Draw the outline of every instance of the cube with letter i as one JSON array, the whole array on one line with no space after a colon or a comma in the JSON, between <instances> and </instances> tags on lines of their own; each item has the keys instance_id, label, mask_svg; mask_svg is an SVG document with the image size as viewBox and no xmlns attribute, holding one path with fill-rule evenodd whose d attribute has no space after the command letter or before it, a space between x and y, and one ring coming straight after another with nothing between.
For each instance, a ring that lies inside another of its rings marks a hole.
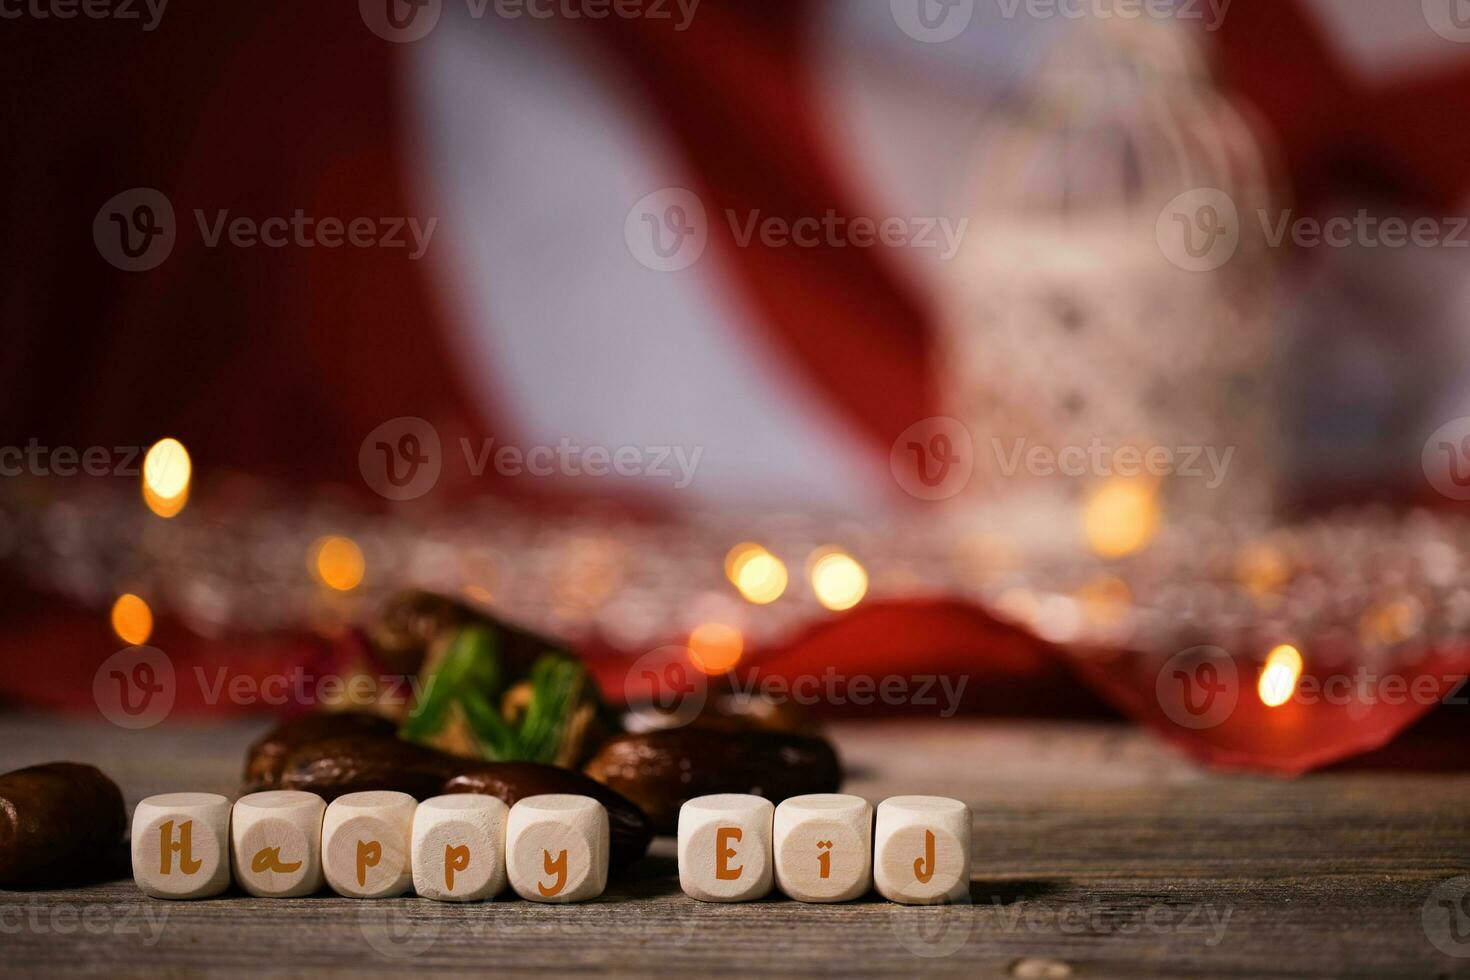
<instances>
[{"instance_id":1,"label":"cube with letter i","mask_svg":"<svg viewBox=\"0 0 1470 980\"><path fill-rule=\"evenodd\" d=\"M246 795L235 802L231 820L231 850L235 879L244 891L259 897L296 897L309 895L320 889L324 881L321 856L321 831L326 802L316 794L297 791L267 791Z\"/></svg>"},{"instance_id":2,"label":"cube with letter i","mask_svg":"<svg viewBox=\"0 0 1470 980\"><path fill-rule=\"evenodd\" d=\"M499 799L488 795L467 793L433 797L420 803L414 815L412 837L412 864L414 888L419 896L440 901L472 901L495 897L506 886L505 839L509 808Z\"/></svg>"},{"instance_id":3,"label":"cube with letter i","mask_svg":"<svg viewBox=\"0 0 1470 980\"><path fill-rule=\"evenodd\" d=\"M347 794L333 801L325 812L322 828L322 861L326 881L333 890L346 897L363 898L393 897L404 893L412 883L410 838L416 803L412 796L400 792L371 791Z\"/></svg>"},{"instance_id":4,"label":"cube with letter i","mask_svg":"<svg viewBox=\"0 0 1470 980\"><path fill-rule=\"evenodd\" d=\"M875 837L874 874L877 890L888 900L905 904L938 904L953 901L969 894L971 843L971 814L966 804L953 799L930 796L898 796L882 801L877 808Z\"/></svg>"},{"instance_id":5,"label":"cube with letter i","mask_svg":"<svg viewBox=\"0 0 1470 980\"><path fill-rule=\"evenodd\" d=\"M773 852L777 884L781 891L793 899L805 902L840 902L857 898L868 892L872 883L872 841L873 807L863 798L844 794L810 794L787 799L775 809Z\"/></svg>"},{"instance_id":6,"label":"cube with letter i","mask_svg":"<svg viewBox=\"0 0 1470 980\"><path fill-rule=\"evenodd\" d=\"M558 903L591 900L602 893L607 883L609 855L609 820L605 806L590 797L572 794L548 794L521 798L510 810L507 822L506 866L509 880L517 895L532 901Z\"/></svg>"},{"instance_id":7,"label":"cube with letter i","mask_svg":"<svg viewBox=\"0 0 1470 980\"><path fill-rule=\"evenodd\" d=\"M145 894L156 898L195 899L217 895L228 887L231 875L229 840L231 804L223 795L205 793L175 793L148 797L139 803L134 813L131 834L131 854L135 882Z\"/></svg>"},{"instance_id":8,"label":"cube with letter i","mask_svg":"<svg viewBox=\"0 0 1470 980\"><path fill-rule=\"evenodd\" d=\"M769 800L749 794L714 794L691 799L681 806L678 823L678 863L681 888L691 897L705 902L735 902L756 900L764 897L772 890L773 870L771 847L774 806Z\"/></svg>"}]
</instances>

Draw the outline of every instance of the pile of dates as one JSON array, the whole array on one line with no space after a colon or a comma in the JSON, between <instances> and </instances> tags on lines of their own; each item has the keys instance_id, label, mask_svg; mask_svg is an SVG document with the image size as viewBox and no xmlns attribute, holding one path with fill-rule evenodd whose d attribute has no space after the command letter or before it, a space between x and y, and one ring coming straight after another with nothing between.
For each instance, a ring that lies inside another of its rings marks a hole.
<instances>
[{"instance_id":1,"label":"pile of dates","mask_svg":"<svg viewBox=\"0 0 1470 980\"><path fill-rule=\"evenodd\" d=\"M808 720L785 707L713 694L704 711L680 728L626 732L620 717L603 704L579 660L547 641L499 622L481 612L439 596L416 591L392 600L367 635L379 664L420 676L418 701L398 718L361 712L311 714L283 724L249 747L244 790L295 789L317 793L329 801L349 792L396 789L421 799L442 793L483 792L511 804L524 797L547 793L582 794L601 801L609 813L613 867L623 867L644 855L653 833L675 833L680 806L688 799L712 793L752 793L778 802L791 796L839 790L843 773L834 750Z\"/></svg>"}]
</instances>

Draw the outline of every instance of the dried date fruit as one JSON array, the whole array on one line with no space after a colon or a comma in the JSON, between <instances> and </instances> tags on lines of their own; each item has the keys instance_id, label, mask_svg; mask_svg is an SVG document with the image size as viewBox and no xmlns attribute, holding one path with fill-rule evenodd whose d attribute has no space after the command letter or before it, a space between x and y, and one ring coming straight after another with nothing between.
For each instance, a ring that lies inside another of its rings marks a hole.
<instances>
[{"instance_id":1,"label":"dried date fruit","mask_svg":"<svg viewBox=\"0 0 1470 980\"><path fill-rule=\"evenodd\" d=\"M57 762L15 770L0 777L0 885L56 886L103 877L110 873L127 821L121 792L115 783L93 766L67 762Z\"/></svg>"},{"instance_id":2,"label":"dried date fruit","mask_svg":"<svg viewBox=\"0 0 1470 980\"><path fill-rule=\"evenodd\" d=\"M606 742L585 769L586 773L629 799L647 814L656 833L675 833L680 806L693 797L716 793L750 793L778 802L795 795L838 791L843 773L834 750L825 739L785 733L751 731L734 733L692 727L619 736Z\"/></svg>"},{"instance_id":3,"label":"dried date fruit","mask_svg":"<svg viewBox=\"0 0 1470 980\"><path fill-rule=\"evenodd\" d=\"M444 793L481 793L494 796L511 805L525 797L543 794L577 794L591 797L604 805L608 813L610 829L610 865L615 868L623 867L642 857L651 841L652 830L647 816L626 797L580 772L536 763L511 762L485 764L452 777L443 787Z\"/></svg>"},{"instance_id":4,"label":"dried date fruit","mask_svg":"<svg viewBox=\"0 0 1470 980\"><path fill-rule=\"evenodd\" d=\"M314 742L299 749L288 758L280 779L280 788L313 792L330 801L348 793L379 790L404 792L420 800L437 794L446 780L476 763L390 736L346 736Z\"/></svg>"},{"instance_id":5,"label":"dried date fruit","mask_svg":"<svg viewBox=\"0 0 1470 980\"><path fill-rule=\"evenodd\" d=\"M396 729L394 723L377 715L361 712L324 713L306 715L284 723L267 733L251 745L247 753L243 793L280 788L281 775L291 754L309 744L331 738L350 736L392 736Z\"/></svg>"}]
</instances>

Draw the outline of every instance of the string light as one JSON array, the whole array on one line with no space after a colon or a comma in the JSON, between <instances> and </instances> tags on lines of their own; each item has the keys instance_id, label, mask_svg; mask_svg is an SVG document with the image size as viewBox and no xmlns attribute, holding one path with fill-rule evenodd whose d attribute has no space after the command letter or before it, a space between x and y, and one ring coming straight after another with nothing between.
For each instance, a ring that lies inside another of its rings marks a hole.
<instances>
[{"instance_id":1,"label":"string light","mask_svg":"<svg viewBox=\"0 0 1470 980\"><path fill-rule=\"evenodd\" d=\"M754 604L767 604L774 601L783 594L788 584L789 576L785 564L773 554L760 545L748 542L737 545L728 552L725 561L726 575L745 599Z\"/></svg>"},{"instance_id":2,"label":"string light","mask_svg":"<svg viewBox=\"0 0 1470 980\"><path fill-rule=\"evenodd\" d=\"M142 493L145 503L153 513L161 517L170 518L181 512L187 502L192 473L192 463L188 452L179 440L166 437L151 446L145 457L142 472Z\"/></svg>"},{"instance_id":3,"label":"string light","mask_svg":"<svg viewBox=\"0 0 1470 980\"><path fill-rule=\"evenodd\" d=\"M114 632L121 641L133 646L142 645L150 638L153 628L153 617L152 612L146 601L133 593L124 593L115 600L111 610L111 624Z\"/></svg>"},{"instance_id":4,"label":"string light","mask_svg":"<svg viewBox=\"0 0 1470 980\"><path fill-rule=\"evenodd\" d=\"M826 548L815 551L809 560L810 577L813 589L819 602L829 610L842 611L853 607L865 596L868 586L868 576L863 566L849 554L834 548Z\"/></svg>"},{"instance_id":5,"label":"string light","mask_svg":"<svg viewBox=\"0 0 1470 980\"><path fill-rule=\"evenodd\" d=\"M309 565L320 582L332 590L347 592L355 588L362 582L365 571L365 560L360 547L348 537L326 536L314 542L310 551Z\"/></svg>"},{"instance_id":6,"label":"string light","mask_svg":"<svg viewBox=\"0 0 1470 980\"><path fill-rule=\"evenodd\" d=\"M741 631L735 627L727 624L711 622L699 625L690 634L688 646L693 663L706 674L718 674L726 672L737 665L743 653L744 641Z\"/></svg>"},{"instance_id":7,"label":"string light","mask_svg":"<svg viewBox=\"0 0 1470 980\"><path fill-rule=\"evenodd\" d=\"M1272 649L1268 655L1258 682L1258 694L1262 703L1269 707L1278 707L1289 701L1295 692L1297 683L1303 671L1303 659L1299 651L1291 645L1283 644Z\"/></svg>"}]
</instances>

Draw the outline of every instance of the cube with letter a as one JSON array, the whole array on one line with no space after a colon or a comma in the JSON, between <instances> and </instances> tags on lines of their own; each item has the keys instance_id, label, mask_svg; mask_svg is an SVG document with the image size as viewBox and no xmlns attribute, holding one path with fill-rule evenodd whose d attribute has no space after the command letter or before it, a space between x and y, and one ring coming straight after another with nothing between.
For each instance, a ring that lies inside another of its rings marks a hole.
<instances>
[{"instance_id":1,"label":"cube with letter a","mask_svg":"<svg viewBox=\"0 0 1470 980\"><path fill-rule=\"evenodd\" d=\"M876 812L874 875L877 890L888 900L905 904L940 904L954 901L968 895L971 853L971 815L968 807L958 800L931 796L898 796L881 801Z\"/></svg>"},{"instance_id":2,"label":"cube with letter a","mask_svg":"<svg viewBox=\"0 0 1470 980\"><path fill-rule=\"evenodd\" d=\"M506 885L505 839L509 808L498 797L467 793L438 796L422 801L414 813L412 838L412 865L414 886L418 896L440 901L472 901L495 897Z\"/></svg>"},{"instance_id":3,"label":"cube with letter a","mask_svg":"<svg viewBox=\"0 0 1470 980\"><path fill-rule=\"evenodd\" d=\"M321 831L326 802L316 794L298 791L266 791L246 795L235 802L231 820L231 848L235 879L242 889L254 896L283 898L309 895L320 889L324 881L321 857Z\"/></svg>"},{"instance_id":4,"label":"cube with letter a","mask_svg":"<svg viewBox=\"0 0 1470 980\"><path fill-rule=\"evenodd\" d=\"M714 794L691 799L681 807L678 824L678 863L681 888L691 897L705 902L741 902L763 898L771 891L774 877L771 845L774 807L769 800L749 794Z\"/></svg>"}]
</instances>

